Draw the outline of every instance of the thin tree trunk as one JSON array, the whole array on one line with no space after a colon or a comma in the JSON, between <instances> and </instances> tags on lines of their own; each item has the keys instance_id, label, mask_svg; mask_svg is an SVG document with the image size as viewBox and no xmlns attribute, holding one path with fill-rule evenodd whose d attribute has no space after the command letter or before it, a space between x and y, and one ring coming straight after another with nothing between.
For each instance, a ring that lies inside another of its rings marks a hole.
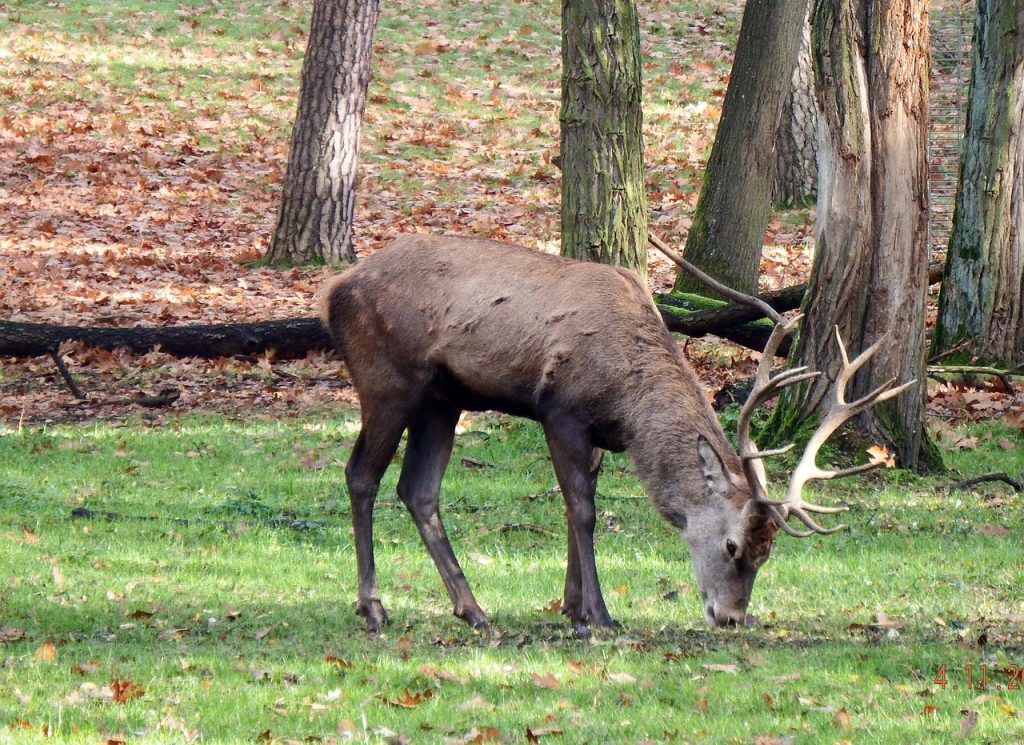
<instances>
[{"instance_id":1,"label":"thin tree trunk","mask_svg":"<svg viewBox=\"0 0 1024 745\"><path fill-rule=\"evenodd\" d=\"M379 0L315 0L309 41L304 60L300 93L283 193L273 237L265 259L268 263L281 264L322 261L335 265L355 262L352 239L359 143L369 77L374 32L379 14Z\"/></svg>"},{"instance_id":2,"label":"thin tree trunk","mask_svg":"<svg viewBox=\"0 0 1024 745\"><path fill-rule=\"evenodd\" d=\"M806 18L807 0L748 0L744 11L735 58L719 124L686 245L685 256L692 263L726 285L749 294L756 293L762 244L771 208L772 186L775 170L774 144L782 107L797 60L801 25ZM676 290L707 293L707 289L681 271L677 276Z\"/></svg>"},{"instance_id":3,"label":"thin tree trunk","mask_svg":"<svg viewBox=\"0 0 1024 745\"><path fill-rule=\"evenodd\" d=\"M803 33L796 67L792 76L790 90L783 107L776 138L776 167L773 191L773 203L779 207L789 207L813 203L817 194L817 151L818 129L817 109L814 94L814 79L810 45L810 24L808 3L808 17L803 24Z\"/></svg>"},{"instance_id":4,"label":"thin tree trunk","mask_svg":"<svg viewBox=\"0 0 1024 745\"><path fill-rule=\"evenodd\" d=\"M562 211L562 256L629 267L642 275L646 275L647 207L643 173L640 32L634 0L562 0L562 57L563 61L561 127Z\"/></svg>"},{"instance_id":5,"label":"thin tree trunk","mask_svg":"<svg viewBox=\"0 0 1024 745\"><path fill-rule=\"evenodd\" d=\"M851 400L894 378L900 382L915 379L920 383L895 399L879 405L860 417L857 427L896 452L903 467L920 470L941 466L924 429L925 378L924 331L927 260L927 87L929 54L926 0L817 0L813 15L813 44L819 112L824 128L820 154L817 249L804 308L805 316L793 358L824 373L810 384L802 406L790 396L782 400L777 417L804 420L823 411L827 404L827 393L842 366L834 331L837 327L852 356L884 335L888 340L856 376L847 397Z\"/></svg>"},{"instance_id":6,"label":"thin tree trunk","mask_svg":"<svg viewBox=\"0 0 1024 745\"><path fill-rule=\"evenodd\" d=\"M933 353L946 351L969 339L974 340L964 354L1013 367L1024 362L1024 140L1024 7L1019 0L979 0L975 25L970 90L964 152L945 273L933 343Z\"/></svg>"}]
</instances>

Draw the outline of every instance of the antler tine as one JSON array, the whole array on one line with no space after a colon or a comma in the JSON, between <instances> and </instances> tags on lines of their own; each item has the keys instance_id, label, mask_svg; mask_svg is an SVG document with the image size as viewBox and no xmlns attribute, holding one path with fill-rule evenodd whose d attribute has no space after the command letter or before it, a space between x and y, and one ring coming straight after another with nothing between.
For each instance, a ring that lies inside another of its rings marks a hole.
<instances>
[{"instance_id":1,"label":"antler tine","mask_svg":"<svg viewBox=\"0 0 1024 745\"><path fill-rule=\"evenodd\" d=\"M798 507L789 509L788 513L794 515L810 528L812 532L807 532L801 537L808 537L813 533L825 535L837 532L845 528L843 524L830 528L825 528L819 524L802 509Z\"/></svg>"},{"instance_id":2,"label":"antler tine","mask_svg":"<svg viewBox=\"0 0 1024 745\"><path fill-rule=\"evenodd\" d=\"M859 368L865 364L877 351L888 337L887 333L882 335L871 345L860 353L851 364L837 324L834 328L836 339L842 356L843 367L836 381L836 387L840 402L844 401L846 385Z\"/></svg>"},{"instance_id":3,"label":"antler tine","mask_svg":"<svg viewBox=\"0 0 1024 745\"><path fill-rule=\"evenodd\" d=\"M765 346L755 379L753 389L741 410L737 426L741 460L749 484L758 498L766 497L766 475L760 459L769 453L760 454L751 439L749 431L751 417L758 405L777 393L783 387L797 383L813 375L802 368L784 373L774 379L770 378L771 366L781 341L791 332L802 316L797 316L787 321L773 308L763 300L737 291L717 281L687 261L653 233L649 233L648 241L690 275L730 299L755 307L762 313L775 321L776 325Z\"/></svg>"},{"instance_id":4,"label":"antler tine","mask_svg":"<svg viewBox=\"0 0 1024 745\"><path fill-rule=\"evenodd\" d=\"M808 503L802 497L803 488L809 480L824 480L862 473L877 467L881 463L870 463L839 470L824 470L817 465L816 456L822 445L836 429L851 418L879 403L897 396L917 381L913 380L894 388L895 378L889 380L855 401L849 403L845 399L845 387L858 369L873 356L887 337L883 336L851 361L848 356L845 346L836 327L836 336L841 354L843 365L833 388L833 399L828 410L809 442L793 474L785 502L779 506L802 521L814 533L825 534L837 531L844 526L826 529L816 523L807 513L811 512L829 514L844 511L846 507L827 507Z\"/></svg>"},{"instance_id":5,"label":"antler tine","mask_svg":"<svg viewBox=\"0 0 1024 745\"><path fill-rule=\"evenodd\" d=\"M753 415L758 406L773 397L784 388L814 377L819 373L808 371L806 366L785 370L772 378L771 368L779 346L784 338L794 329L802 316L798 315L792 319L777 323L765 345L750 394L741 409L737 425L737 435L742 466L750 486L759 502L767 499L767 480L762 458L788 451L792 446L761 452L751 437L750 428Z\"/></svg>"},{"instance_id":6,"label":"antler tine","mask_svg":"<svg viewBox=\"0 0 1024 745\"><path fill-rule=\"evenodd\" d=\"M799 321L803 318L803 314L798 314L787 321L783 320L778 321L767 341L763 350L762 363L766 357L769 360L767 370L770 371L771 363L772 358L776 355L777 350L782 341L797 325ZM761 373L760 365L757 373Z\"/></svg>"},{"instance_id":7,"label":"antler tine","mask_svg":"<svg viewBox=\"0 0 1024 745\"><path fill-rule=\"evenodd\" d=\"M737 428L741 446L750 444L749 433L750 421L754 411L760 404L767 400L783 387L794 384L797 377L804 376L802 380L817 373L806 373L807 367L802 367L784 371L773 378L770 375L775 354L781 342L793 329L802 316L797 316L789 321L777 323L765 345L755 377L753 388L741 409ZM757 452L755 446L752 452Z\"/></svg>"},{"instance_id":8,"label":"antler tine","mask_svg":"<svg viewBox=\"0 0 1024 745\"><path fill-rule=\"evenodd\" d=\"M753 459L763 459L777 455L783 454L791 450L795 446L794 442L779 448L762 451L759 450L749 454L749 457Z\"/></svg>"},{"instance_id":9,"label":"antler tine","mask_svg":"<svg viewBox=\"0 0 1024 745\"><path fill-rule=\"evenodd\" d=\"M813 535L813 531L799 531L790 526L786 520L786 515L781 514L777 509L773 511L777 517L777 521L781 529L788 535L798 538L804 538Z\"/></svg>"}]
</instances>

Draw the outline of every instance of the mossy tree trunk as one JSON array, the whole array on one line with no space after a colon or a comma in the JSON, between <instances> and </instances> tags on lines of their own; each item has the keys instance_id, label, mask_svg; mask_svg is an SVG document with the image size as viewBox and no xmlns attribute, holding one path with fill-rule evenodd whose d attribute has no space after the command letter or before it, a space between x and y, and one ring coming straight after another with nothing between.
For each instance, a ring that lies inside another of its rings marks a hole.
<instances>
[{"instance_id":1,"label":"mossy tree trunk","mask_svg":"<svg viewBox=\"0 0 1024 745\"><path fill-rule=\"evenodd\" d=\"M647 206L643 173L640 34L635 0L562 0L562 31L561 188L562 256L629 267L642 275L646 274Z\"/></svg>"},{"instance_id":2,"label":"mossy tree trunk","mask_svg":"<svg viewBox=\"0 0 1024 745\"><path fill-rule=\"evenodd\" d=\"M828 403L828 393L842 365L834 330L837 326L852 356L884 335L887 339L876 355L858 372L847 394L851 401L892 378L900 382L916 379L919 385L859 417L857 429L896 452L902 467L919 470L942 466L924 428L925 380L924 329L927 276L927 179L926 154L929 42L926 0L816 0L812 21L812 43L820 117L824 127L819 160L817 247L798 340L791 356L795 364L807 365L824 373L810 384L802 405L795 395L782 398L776 412L776 422L800 422L821 413Z\"/></svg>"},{"instance_id":3,"label":"mossy tree trunk","mask_svg":"<svg viewBox=\"0 0 1024 745\"><path fill-rule=\"evenodd\" d=\"M734 62L721 116L685 248L685 256L691 263L730 287L751 294L756 293L762 244L770 213L775 165L774 145L782 108L797 60L802 26L806 18L807 0L748 0L745 7ZM676 281L676 290L710 294L700 282L680 272Z\"/></svg>"},{"instance_id":4,"label":"mossy tree trunk","mask_svg":"<svg viewBox=\"0 0 1024 745\"><path fill-rule=\"evenodd\" d=\"M352 240L359 144L369 78L373 39L379 13L379 0L314 0L310 36L303 64L298 107L292 135L291 149L276 226L265 260L272 264L322 262L344 264L356 261Z\"/></svg>"},{"instance_id":5,"label":"mossy tree trunk","mask_svg":"<svg viewBox=\"0 0 1024 745\"><path fill-rule=\"evenodd\" d=\"M815 201L817 190L817 151L818 129L817 111L814 93L814 79L810 43L810 3L807 5L808 16L804 23L797 63L791 79L790 90L784 103L776 136L776 165L772 203L781 208L810 204Z\"/></svg>"},{"instance_id":6,"label":"mossy tree trunk","mask_svg":"<svg viewBox=\"0 0 1024 745\"><path fill-rule=\"evenodd\" d=\"M975 25L970 90L964 150L952 230L932 349L937 354L971 339L963 355L1011 366L1024 363L1024 141L1024 5L1018 0L979 0Z\"/></svg>"}]
</instances>

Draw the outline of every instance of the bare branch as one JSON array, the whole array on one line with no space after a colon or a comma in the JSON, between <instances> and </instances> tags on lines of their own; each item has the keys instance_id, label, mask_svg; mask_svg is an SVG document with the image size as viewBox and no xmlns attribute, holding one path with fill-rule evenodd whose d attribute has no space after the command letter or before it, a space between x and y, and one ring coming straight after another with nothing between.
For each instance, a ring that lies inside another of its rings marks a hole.
<instances>
[{"instance_id":1,"label":"bare branch","mask_svg":"<svg viewBox=\"0 0 1024 745\"><path fill-rule=\"evenodd\" d=\"M81 390L77 384L58 351L54 350L49 353L57 368L74 397L80 401L84 401L88 398Z\"/></svg>"},{"instance_id":2,"label":"bare branch","mask_svg":"<svg viewBox=\"0 0 1024 745\"><path fill-rule=\"evenodd\" d=\"M767 303L760 299L735 290L717 281L686 260L672 249L653 233L649 233L649 242L686 272L693 276L708 287L733 300L750 305L758 309L766 316L773 319L778 325L785 321L780 314Z\"/></svg>"},{"instance_id":3,"label":"bare branch","mask_svg":"<svg viewBox=\"0 0 1024 745\"><path fill-rule=\"evenodd\" d=\"M1018 493L1024 491L1024 482L1014 479L1004 472L992 472L963 480L952 485L951 489L956 490L962 490L981 483L996 481L1002 482L1008 484Z\"/></svg>"}]
</instances>

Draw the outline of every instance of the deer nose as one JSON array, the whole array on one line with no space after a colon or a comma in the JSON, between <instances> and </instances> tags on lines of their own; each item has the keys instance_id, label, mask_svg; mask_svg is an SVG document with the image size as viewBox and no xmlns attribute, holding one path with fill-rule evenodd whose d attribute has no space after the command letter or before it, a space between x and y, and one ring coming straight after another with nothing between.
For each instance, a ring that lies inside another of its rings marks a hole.
<instances>
[{"instance_id":1,"label":"deer nose","mask_svg":"<svg viewBox=\"0 0 1024 745\"><path fill-rule=\"evenodd\" d=\"M705 605L705 620L708 625L712 627L735 627L744 623L745 615L744 611L727 611L720 609L716 609L712 603Z\"/></svg>"}]
</instances>

